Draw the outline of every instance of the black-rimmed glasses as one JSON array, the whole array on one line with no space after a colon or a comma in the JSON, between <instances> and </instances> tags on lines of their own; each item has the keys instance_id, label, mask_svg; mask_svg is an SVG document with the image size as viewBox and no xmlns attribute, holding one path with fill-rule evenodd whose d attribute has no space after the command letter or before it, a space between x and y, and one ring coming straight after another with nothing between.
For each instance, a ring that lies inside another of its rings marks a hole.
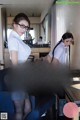
<instances>
[{"instance_id":1,"label":"black-rimmed glasses","mask_svg":"<svg viewBox=\"0 0 80 120\"><path fill-rule=\"evenodd\" d=\"M19 26L23 29L29 30L30 27L28 26L24 26L26 25L20 24L18 23Z\"/></svg>"}]
</instances>

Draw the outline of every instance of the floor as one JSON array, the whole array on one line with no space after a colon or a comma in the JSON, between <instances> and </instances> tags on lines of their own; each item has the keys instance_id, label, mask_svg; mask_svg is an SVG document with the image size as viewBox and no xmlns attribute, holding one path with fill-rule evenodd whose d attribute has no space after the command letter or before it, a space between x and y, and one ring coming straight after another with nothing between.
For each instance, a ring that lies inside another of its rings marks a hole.
<instances>
[{"instance_id":1,"label":"floor","mask_svg":"<svg viewBox=\"0 0 80 120\"><path fill-rule=\"evenodd\" d=\"M57 111L55 111L55 109L52 109L52 108L48 110L48 112L47 112L46 116L41 118L41 120L73 120L64 116L58 116L58 114ZM53 107L54 108L54 107Z\"/></svg>"},{"instance_id":2,"label":"floor","mask_svg":"<svg viewBox=\"0 0 80 120\"><path fill-rule=\"evenodd\" d=\"M59 116L57 120L71 120L73 119L67 118L64 116L60 116L60 118ZM40 119L43 120L55 120L55 118L53 119L49 119L48 117L44 117Z\"/></svg>"}]
</instances>

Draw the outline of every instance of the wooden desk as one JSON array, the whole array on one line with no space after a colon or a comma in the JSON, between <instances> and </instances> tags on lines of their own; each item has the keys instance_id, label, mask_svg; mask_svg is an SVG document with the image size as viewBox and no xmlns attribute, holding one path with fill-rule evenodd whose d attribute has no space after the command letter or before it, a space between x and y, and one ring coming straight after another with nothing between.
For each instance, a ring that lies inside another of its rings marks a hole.
<instances>
[{"instance_id":1,"label":"wooden desk","mask_svg":"<svg viewBox=\"0 0 80 120\"><path fill-rule=\"evenodd\" d=\"M39 58L40 53L49 53L50 52L50 48L48 47L42 47L40 48L31 48L31 55L35 56L35 58ZM9 67L10 63L9 54L9 52L7 48L5 49L4 50L4 61L5 67Z\"/></svg>"},{"instance_id":2,"label":"wooden desk","mask_svg":"<svg viewBox=\"0 0 80 120\"><path fill-rule=\"evenodd\" d=\"M31 48L31 55L34 55L36 57L34 58L39 58L41 52L42 53L49 53L51 48L47 47L44 47L40 48Z\"/></svg>"},{"instance_id":3,"label":"wooden desk","mask_svg":"<svg viewBox=\"0 0 80 120\"><path fill-rule=\"evenodd\" d=\"M69 102L73 102L77 104L78 108L78 112L77 116L74 117L73 120L79 120L80 106L80 90L76 89L72 87L68 88L65 88L65 97L68 103Z\"/></svg>"}]
</instances>

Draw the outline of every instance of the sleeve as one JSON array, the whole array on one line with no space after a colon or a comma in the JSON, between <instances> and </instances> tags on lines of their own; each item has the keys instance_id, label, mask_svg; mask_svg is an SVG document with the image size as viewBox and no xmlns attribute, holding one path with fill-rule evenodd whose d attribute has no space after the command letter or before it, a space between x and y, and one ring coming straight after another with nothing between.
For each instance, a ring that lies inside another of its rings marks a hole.
<instances>
[{"instance_id":1,"label":"sleeve","mask_svg":"<svg viewBox=\"0 0 80 120\"><path fill-rule=\"evenodd\" d=\"M9 51L18 51L18 45L19 47L18 42L16 38L14 39L12 39L8 40L8 47Z\"/></svg>"},{"instance_id":2,"label":"sleeve","mask_svg":"<svg viewBox=\"0 0 80 120\"><path fill-rule=\"evenodd\" d=\"M56 48L54 52L54 58L55 58L59 60L61 56L63 53L63 48Z\"/></svg>"}]
</instances>

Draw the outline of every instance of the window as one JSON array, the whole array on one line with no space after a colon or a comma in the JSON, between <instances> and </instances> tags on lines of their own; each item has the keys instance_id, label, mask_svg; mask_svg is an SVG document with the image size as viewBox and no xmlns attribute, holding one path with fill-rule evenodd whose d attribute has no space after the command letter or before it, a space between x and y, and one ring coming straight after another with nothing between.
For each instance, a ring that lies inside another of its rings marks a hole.
<instances>
[{"instance_id":1,"label":"window","mask_svg":"<svg viewBox=\"0 0 80 120\"><path fill-rule=\"evenodd\" d=\"M35 35L34 30L30 30L29 32L31 35L33 40L35 37ZM7 28L7 40L9 38L10 32L13 30L9 28L8 30ZM26 39L26 34L23 34L21 37L22 40ZM34 44L34 41L33 42Z\"/></svg>"},{"instance_id":2,"label":"window","mask_svg":"<svg viewBox=\"0 0 80 120\"><path fill-rule=\"evenodd\" d=\"M33 39L35 38L35 35L34 30L30 30L29 32L32 38ZM22 40L27 39L28 35L27 37L27 33L26 33L22 35L21 38ZM33 40L33 44L34 44L34 40Z\"/></svg>"},{"instance_id":3,"label":"window","mask_svg":"<svg viewBox=\"0 0 80 120\"><path fill-rule=\"evenodd\" d=\"M24 33L21 37L22 41L23 40L25 39L25 35Z\"/></svg>"},{"instance_id":4,"label":"window","mask_svg":"<svg viewBox=\"0 0 80 120\"><path fill-rule=\"evenodd\" d=\"M11 29L7 29L7 39L9 38L10 32L13 30Z\"/></svg>"},{"instance_id":5,"label":"window","mask_svg":"<svg viewBox=\"0 0 80 120\"><path fill-rule=\"evenodd\" d=\"M30 33L32 37L32 39L36 38L35 37L35 35L34 30L30 30L29 34ZM33 43L34 45L35 41L35 40L33 40Z\"/></svg>"},{"instance_id":6,"label":"window","mask_svg":"<svg viewBox=\"0 0 80 120\"><path fill-rule=\"evenodd\" d=\"M30 30L29 34L30 33L32 37L33 40L35 37L34 30Z\"/></svg>"}]
</instances>

